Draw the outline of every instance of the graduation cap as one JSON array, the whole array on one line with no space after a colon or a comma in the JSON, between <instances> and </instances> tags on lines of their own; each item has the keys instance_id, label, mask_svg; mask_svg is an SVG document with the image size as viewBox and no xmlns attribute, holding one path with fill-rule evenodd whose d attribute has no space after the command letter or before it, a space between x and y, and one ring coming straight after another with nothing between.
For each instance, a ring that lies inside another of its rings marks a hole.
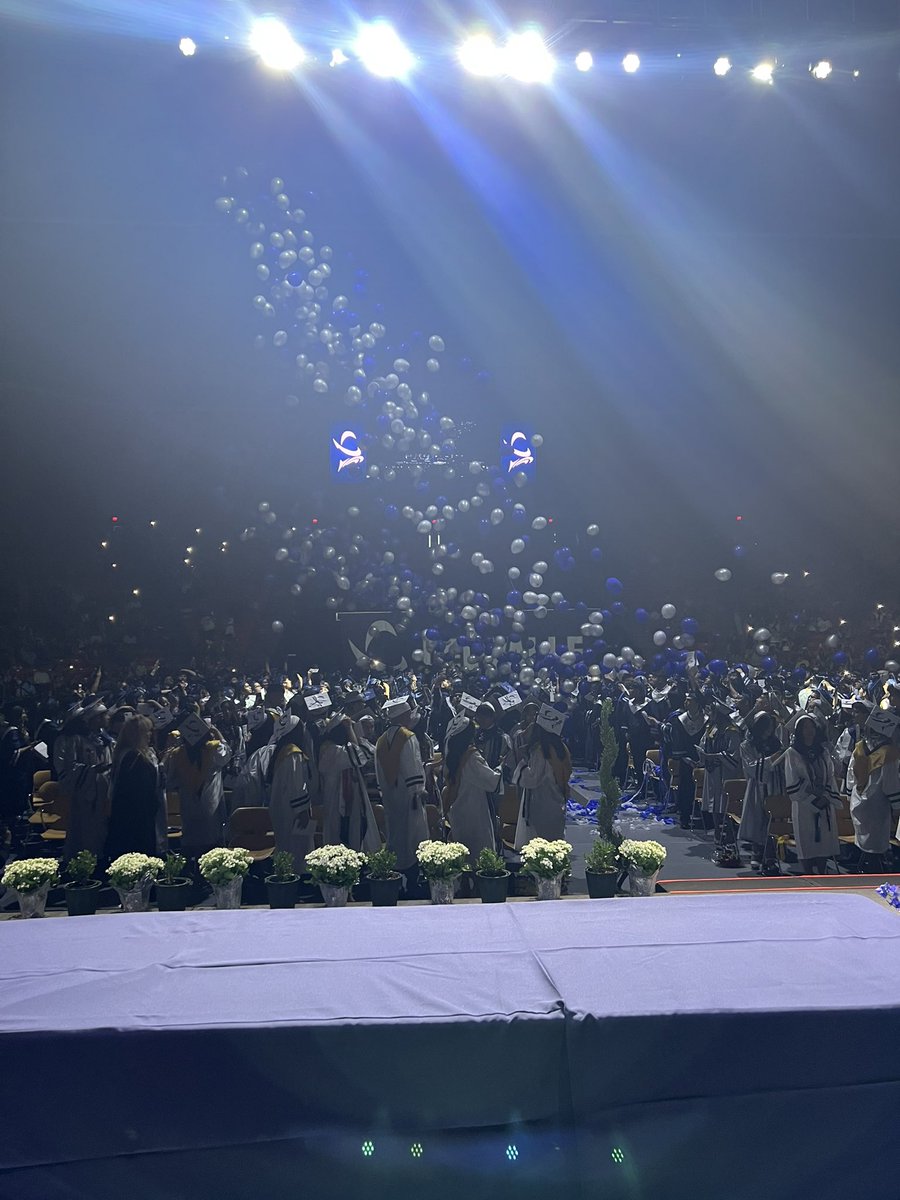
<instances>
[{"instance_id":1,"label":"graduation cap","mask_svg":"<svg viewBox=\"0 0 900 1200\"><path fill-rule=\"evenodd\" d=\"M462 732L470 726L471 722L464 712L460 712L454 716L447 727L446 736L447 740Z\"/></svg>"},{"instance_id":2,"label":"graduation cap","mask_svg":"<svg viewBox=\"0 0 900 1200\"><path fill-rule=\"evenodd\" d=\"M264 723L267 717L266 711L260 707L255 707L248 710L246 715L247 719L247 728L252 732Z\"/></svg>"},{"instance_id":3,"label":"graduation cap","mask_svg":"<svg viewBox=\"0 0 900 1200\"><path fill-rule=\"evenodd\" d=\"M560 735L566 719L566 714L547 704L542 704L536 719L538 725L539 725L553 734Z\"/></svg>"},{"instance_id":4,"label":"graduation cap","mask_svg":"<svg viewBox=\"0 0 900 1200\"><path fill-rule=\"evenodd\" d=\"M386 701L381 710L383 716L389 721L393 721L410 715L412 711L409 701L409 697L405 695Z\"/></svg>"},{"instance_id":5,"label":"graduation cap","mask_svg":"<svg viewBox=\"0 0 900 1200\"><path fill-rule=\"evenodd\" d=\"M328 692L318 692L313 694L304 696L304 703L309 711L314 712L327 709L332 707L332 702Z\"/></svg>"},{"instance_id":6,"label":"graduation cap","mask_svg":"<svg viewBox=\"0 0 900 1200\"><path fill-rule=\"evenodd\" d=\"M178 723L178 730L185 742L191 746L197 745L200 741L204 741L209 737L210 729L206 721L194 713L189 713Z\"/></svg>"},{"instance_id":7,"label":"graduation cap","mask_svg":"<svg viewBox=\"0 0 900 1200\"><path fill-rule=\"evenodd\" d=\"M886 741L891 741L900 723L900 716L888 709L876 709L871 712L864 725L864 731L868 734L873 734Z\"/></svg>"},{"instance_id":8,"label":"graduation cap","mask_svg":"<svg viewBox=\"0 0 900 1200\"><path fill-rule=\"evenodd\" d=\"M467 692L463 692L459 699L460 707L465 710L474 712L479 708L481 701L477 698Z\"/></svg>"},{"instance_id":9,"label":"graduation cap","mask_svg":"<svg viewBox=\"0 0 900 1200\"><path fill-rule=\"evenodd\" d=\"M497 697L497 702L500 708L504 712L521 705L522 701L521 697L516 689L511 690Z\"/></svg>"}]
</instances>

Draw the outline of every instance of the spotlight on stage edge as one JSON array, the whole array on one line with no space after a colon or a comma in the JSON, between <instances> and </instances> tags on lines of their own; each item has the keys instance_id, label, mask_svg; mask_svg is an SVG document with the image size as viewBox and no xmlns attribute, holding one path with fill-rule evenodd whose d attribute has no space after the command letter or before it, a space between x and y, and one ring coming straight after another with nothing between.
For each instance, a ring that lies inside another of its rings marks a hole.
<instances>
[{"instance_id":1,"label":"spotlight on stage edge","mask_svg":"<svg viewBox=\"0 0 900 1200\"><path fill-rule=\"evenodd\" d=\"M187 57L193 56L196 52L196 43L189 37L182 37L179 42L179 49L182 54Z\"/></svg>"},{"instance_id":2,"label":"spotlight on stage edge","mask_svg":"<svg viewBox=\"0 0 900 1200\"><path fill-rule=\"evenodd\" d=\"M826 60L821 60L809 69L813 77L819 80L825 80L831 75L833 68L831 63Z\"/></svg>"},{"instance_id":3,"label":"spotlight on stage edge","mask_svg":"<svg viewBox=\"0 0 900 1200\"><path fill-rule=\"evenodd\" d=\"M521 82L547 83L552 77L556 64L540 33L535 29L527 29L521 32L511 35L506 44L504 57L506 73Z\"/></svg>"},{"instance_id":4,"label":"spotlight on stage edge","mask_svg":"<svg viewBox=\"0 0 900 1200\"><path fill-rule=\"evenodd\" d=\"M636 73L640 66L640 57L635 53L627 53L622 61L622 66L625 72L631 74Z\"/></svg>"},{"instance_id":5,"label":"spotlight on stage edge","mask_svg":"<svg viewBox=\"0 0 900 1200\"><path fill-rule=\"evenodd\" d=\"M593 57L590 51L584 50L579 53L575 59L575 68L581 72L587 72L593 67Z\"/></svg>"},{"instance_id":6,"label":"spotlight on stage edge","mask_svg":"<svg viewBox=\"0 0 900 1200\"><path fill-rule=\"evenodd\" d=\"M726 56L720 56L715 62L713 66L714 73L719 77L723 77L728 74L732 67L730 59Z\"/></svg>"},{"instance_id":7,"label":"spotlight on stage edge","mask_svg":"<svg viewBox=\"0 0 900 1200\"><path fill-rule=\"evenodd\" d=\"M251 48L269 69L290 71L295 69L302 63L306 56L302 47L298 45L284 23L273 17L263 17L254 22L249 40Z\"/></svg>"},{"instance_id":8,"label":"spotlight on stage edge","mask_svg":"<svg viewBox=\"0 0 900 1200\"><path fill-rule=\"evenodd\" d=\"M759 83L768 84L773 84L775 64L770 61L765 61L756 65L750 73L752 78Z\"/></svg>"},{"instance_id":9,"label":"spotlight on stage edge","mask_svg":"<svg viewBox=\"0 0 900 1200\"><path fill-rule=\"evenodd\" d=\"M494 77L502 73L504 68L502 51L487 33L478 33L466 39L460 46L457 52L457 58L463 68L471 74L483 77Z\"/></svg>"},{"instance_id":10,"label":"spotlight on stage edge","mask_svg":"<svg viewBox=\"0 0 900 1200\"><path fill-rule=\"evenodd\" d=\"M383 78L404 78L411 70L414 64L413 56L391 25L378 21L363 27L358 34L354 47L356 54L370 73Z\"/></svg>"}]
</instances>

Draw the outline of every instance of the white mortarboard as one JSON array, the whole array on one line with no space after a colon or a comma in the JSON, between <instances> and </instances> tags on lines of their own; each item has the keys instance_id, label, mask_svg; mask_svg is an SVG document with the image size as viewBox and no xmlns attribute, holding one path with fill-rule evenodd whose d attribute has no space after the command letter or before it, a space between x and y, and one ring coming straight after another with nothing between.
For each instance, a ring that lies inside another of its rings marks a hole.
<instances>
[{"instance_id":1,"label":"white mortarboard","mask_svg":"<svg viewBox=\"0 0 900 1200\"><path fill-rule=\"evenodd\" d=\"M560 735L566 719L566 714L558 711L549 705L543 704L540 709L537 718L537 724L554 734Z\"/></svg>"},{"instance_id":2,"label":"white mortarboard","mask_svg":"<svg viewBox=\"0 0 900 1200\"><path fill-rule=\"evenodd\" d=\"M458 712L452 719L447 727L446 740L457 735L469 727L471 723L469 718L462 712Z\"/></svg>"},{"instance_id":3,"label":"white mortarboard","mask_svg":"<svg viewBox=\"0 0 900 1200\"><path fill-rule=\"evenodd\" d=\"M409 701L409 697L405 695L387 701L382 707L381 712L385 719L391 722L398 720L409 715L412 711Z\"/></svg>"},{"instance_id":4,"label":"white mortarboard","mask_svg":"<svg viewBox=\"0 0 900 1200\"><path fill-rule=\"evenodd\" d=\"M521 697L517 691L514 689L497 697L497 703L503 712L516 707L522 703Z\"/></svg>"},{"instance_id":5,"label":"white mortarboard","mask_svg":"<svg viewBox=\"0 0 900 1200\"><path fill-rule=\"evenodd\" d=\"M193 746L209 737L210 729L207 723L200 717L193 713L190 713L178 723L178 730L186 743Z\"/></svg>"},{"instance_id":6,"label":"white mortarboard","mask_svg":"<svg viewBox=\"0 0 900 1200\"><path fill-rule=\"evenodd\" d=\"M889 709L874 709L865 722L864 731L880 737L887 741L891 741L900 723L900 716Z\"/></svg>"},{"instance_id":7,"label":"white mortarboard","mask_svg":"<svg viewBox=\"0 0 900 1200\"><path fill-rule=\"evenodd\" d=\"M295 730L300 723L300 718L293 714L290 713L279 716L275 723L273 733L270 739L270 744L274 744Z\"/></svg>"},{"instance_id":8,"label":"white mortarboard","mask_svg":"<svg viewBox=\"0 0 900 1200\"><path fill-rule=\"evenodd\" d=\"M330 708L332 704L330 697L327 692L320 692L315 694L304 696L304 702L308 710L312 712L323 710Z\"/></svg>"},{"instance_id":9,"label":"white mortarboard","mask_svg":"<svg viewBox=\"0 0 900 1200\"><path fill-rule=\"evenodd\" d=\"M248 710L246 714L247 718L247 727L252 732L265 722L266 718L266 711L260 707L255 707Z\"/></svg>"},{"instance_id":10,"label":"white mortarboard","mask_svg":"<svg viewBox=\"0 0 900 1200\"><path fill-rule=\"evenodd\" d=\"M476 697L464 691L459 699L460 707L466 710L474 712L479 708L481 701Z\"/></svg>"}]
</instances>

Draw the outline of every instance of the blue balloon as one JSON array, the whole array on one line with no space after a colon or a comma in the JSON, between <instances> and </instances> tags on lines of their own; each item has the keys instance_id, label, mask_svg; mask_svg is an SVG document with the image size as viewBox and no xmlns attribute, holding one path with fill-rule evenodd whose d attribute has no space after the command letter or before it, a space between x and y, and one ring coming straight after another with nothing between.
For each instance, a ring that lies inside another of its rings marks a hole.
<instances>
[{"instance_id":1,"label":"blue balloon","mask_svg":"<svg viewBox=\"0 0 900 1200\"><path fill-rule=\"evenodd\" d=\"M881 660L881 652L875 647L867 649L864 655L864 660L867 666L872 667L877 667Z\"/></svg>"},{"instance_id":2,"label":"blue balloon","mask_svg":"<svg viewBox=\"0 0 900 1200\"><path fill-rule=\"evenodd\" d=\"M837 667L842 667L846 665L848 661L848 656L846 652L842 651L839 651L834 654L832 661Z\"/></svg>"},{"instance_id":3,"label":"blue balloon","mask_svg":"<svg viewBox=\"0 0 900 1200\"><path fill-rule=\"evenodd\" d=\"M397 506L393 504L388 504L385 508L384 512L386 517L392 520L397 518L398 512Z\"/></svg>"},{"instance_id":4,"label":"blue balloon","mask_svg":"<svg viewBox=\"0 0 900 1200\"><path fill-rule=\"evenodd\" d=\"M612 604L611 609L613 615L618 616L622 615L626 609L624 605L621 601L617 601Z\"/></svg>"},{"instance_id":5,"label":"blue balloon","mask_svg":"<svg viewBox=\"0 0 900 1200\"><path fill-rule=\"evenodd\" d=\"M681 629L684 634L689 635L695 635L699 629L698 622L693 617L684 617L681 622Z\"/></svg>"},{"instance_id":6,"label":"blue balloon","mask_svg":"<svg viewBox=\"0 0 900 1200\"><path fill-rule=\"evenodd\" d=\"M776 660L771 656L767 656L761 660L761 667L765 673L770 674L776 670L777 666Z\"/></svg>"},{"instance_id":7,"label":"blue balloon","mask_svg":"<svg viewBox=\"0 0 900 1200\"><path fill-rule=\"evenodd\" d=\"M598 547L593 547L590 552L590 556L593 561L598 562L603 558L602 550Z\"/></svg>"},{"instance_id":8,"label":"blue balloon","mask_svg":"<svg viewBox=\"0 0 900 1200\"><path fill-rule=\"evenodd\" d=\"M710 661L709 666L709 670L714 676L721 677L727 673L728 667L726 662L720 659L715 659Z\"/></svg>"},{"instance_id":9,"label":"blue balloon","mask_svg":"<svg viewBox=\"0 0 900 1200\"><path fill-rule=\"evenodd\" d=\"M506 598L507 604L517 606L521 601L521 592L513 590L507 593Z\"/></svg>"},{"instance_id":10,"label":"blue balloon","mask_svg":"<svg viewBox=\"0 0 900 1200\"><path fill-rule=\"evenodd\" d=\"M470 647L473 654L477 656L484 653L484 643L478 638L472 640Z\"/></svg>"},{"instance_id":11,"label":"blue balloon","mask_svg":"<svg viewBox=\"0 0 900 1200\"><path fill-rule=\"evenodd\" d=\"M643 608L639 608L635 610L635 620L639 623L645 623L649 618L649 614L647 610Z\"/></svg>"},{"instance_id":12,"label":"blue balloon","mask_svg":"<svg viewBox=\"0 0 900 1200\"><path fill-rule=\"evenodd\" d=\"M619 596L623 590L623 585L620 580L614 577L611 577L606 580L606 590L612 595Z\"/></svg>"},{"instance_id":13,"label":"blue balloon","mask_svg":"<svg viewBox=\"0 0 900 1200\"><path fill-rule=\"evenodd\" d=\"M733 555L737 558L741 558L745 557L746 553L746 549L741 545L736 545L733 550Z\"/></svg>"}]
</instances>

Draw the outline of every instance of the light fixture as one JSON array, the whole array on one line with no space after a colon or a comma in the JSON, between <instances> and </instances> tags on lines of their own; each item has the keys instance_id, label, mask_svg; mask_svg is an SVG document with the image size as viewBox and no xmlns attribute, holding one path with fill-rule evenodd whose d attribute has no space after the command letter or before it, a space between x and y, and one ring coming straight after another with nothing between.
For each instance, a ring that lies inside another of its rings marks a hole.
<instances>
[{"instance_id":1,"label":"light fixture","mask_svg":"<svg viewBox=\"0 0 900 1200\"><path fill-rule=\"evenodd\" d=\"M640 59L638 55L632 52L625 55L622 61L622 67L626 73L632 74L637 72L640 66Z\"/></svg>"},{"instance_id":2,"label":"light fixture","mask_svg":"<svg viewBox=\"0 0 900 1200\"><path fill-rule=\"evenodd\" d=\"M182 37L179 42L179 49L182 54L187 57L193 56L196 52L197 47L195 42L189 37Z\"/></svg>"},{"instance_id":3,"label":"light fixture","mask_svg":"<svg viewBox=\"0 0 900 1200\"><path fill-rule=\"evenodd\" d=\"M720 56L715 62L713 66L714 73L719 77L723 77L728 74L732 67L731 60L726 56Z\"/></svg>"},{"instance_id":4,"label":"light fixture","mask_svg":"<svg viewBox=\"0 0 900 1200\"><path fill-rule=\"evenodd\" d=\"M332 67L343 65L349 61L348 56L340 48L336 48L332 52L330 63Z\"/></svg>"},{"instance_id":5,"label":"light fixture","mask_svg":"<svg viewBox=\"0 0 900 1200\"><path fill-rule=\"evenodd\" d=\"M581 72L587 72L593 67L593 57L590 51L584 50L577 54L575 61L576 69Z\"/></svg>"},{"instance_id":6,"label":"light fixture","mask_svg":"<svg viewBox=\"0 0 900 1200\"><path fill-rule=\"evenodd\" d=\"M492 77L501 74L503 70L503 55L501 50L487 33L478 33L468 38L460 46L457 52L457 58L465 70L474 75L485 77Z\"/></svg>"},{"instance_id":7,"label":"light fixture","mask_svg":"<svg viewBox=\"0 0 900 1200\"><path fill-rule=\"evenodd\" d=\"M357 37L354 47L356 54L371 73L382 78L404 78L414 66L414 57L390 24L378 21L362 27Z\"/></svg>"},{"instance_id":8,"label":"light fixture","mask_svg":"<svg viewBox=\"0 0 900 1200\"><path fill-rule=\"evenodd\" d=\"M826 60L821 60L809 69L813 77L819 80L824 80L828 78L832 72L833 68L831 63Z\"/></svg>"},{"instance_id":9,"label":"light fixture","mask_svg":"<svg viewBox=\"0 0 900 1200\"><path fill-rule=\"evenodd\" d=\"M552 77L556 64L539 31L535 29L527 29L521 32L511 35L506 44L504 55L504 65L507 74L521 82L532 83L547 83Z\"/></svg>"},{"instance_id":10,"label":"light fixture","mask_svg":"<svg viewBox=\"0 0 900 1200\"><path fill-rule=\"evenodd\" d=\"M273 17L264 17L255 21L251 30L249 42L251 48L269 69L290 71L297 68L306 56L302 47L297 44L290 32L283 22Z\"/></svg>"},{"instance_id":11,"label":"light fixture","mask_svg":"<svg viewBox=\"0 0 900 1200\"><path fill-rule=\"evenodd\" d=\"M755 81L765 84L773 84L775 66L773 62L769 61L763 61L756 65L751 71L751 76Z\"/></svg>"}]
</instances>

